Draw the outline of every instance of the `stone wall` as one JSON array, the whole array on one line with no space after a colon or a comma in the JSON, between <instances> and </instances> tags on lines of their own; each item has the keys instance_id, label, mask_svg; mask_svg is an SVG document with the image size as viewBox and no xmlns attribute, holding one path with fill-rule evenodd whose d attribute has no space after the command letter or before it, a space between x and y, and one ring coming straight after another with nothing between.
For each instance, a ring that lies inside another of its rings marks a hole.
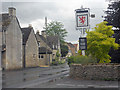
<instances>
[{"instance_id":1,"label":"stone wall","mask_svg":"<svg viewBox=\"0 0 120 90\"><path fill-rule=\"evenodd\" d=\"M118 80L120 77L120 64L115 64L117 65L113 64L100 64L88 65L74 64L72 65L70 65L70 76L71 78L75 78L85 80L85 79L88 80Z\"/></svg>"}]
</instances>

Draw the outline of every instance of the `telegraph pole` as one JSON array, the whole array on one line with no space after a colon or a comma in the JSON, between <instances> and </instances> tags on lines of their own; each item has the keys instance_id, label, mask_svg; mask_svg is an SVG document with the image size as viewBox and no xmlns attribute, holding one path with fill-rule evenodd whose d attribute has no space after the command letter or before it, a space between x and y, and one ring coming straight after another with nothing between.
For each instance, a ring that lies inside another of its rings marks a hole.
<instances>
[{"instance_id":1,"label":"telegraph pole","mask_svg":"<svg viewBox=\"0 0 120 90\"><path fill-rule=\"evenodd\" d=\"M46 39L46 65L48 65L49 64L50 66L50 61L48 64L48 60L47 51L47 17L45 17L45 27Z\"/></svg>"}]
</instances>

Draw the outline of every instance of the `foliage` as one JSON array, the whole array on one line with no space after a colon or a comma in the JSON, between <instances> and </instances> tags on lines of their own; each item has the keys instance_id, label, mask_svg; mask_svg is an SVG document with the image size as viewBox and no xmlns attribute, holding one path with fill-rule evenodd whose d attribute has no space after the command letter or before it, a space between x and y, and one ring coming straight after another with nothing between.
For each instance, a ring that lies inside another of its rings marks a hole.
<instances>
[{"instance_id":1,"label":"foliage","mask_svg":"<svg viewBox=\"0 0 120 90\"><path fill-rule=\"evenodd\" d=\"M57 50L56 55L56 57L60 57L61 56L59 52L59 50Z\"/></svg>"},{"instance_id":2,"label":"foliage","mask_svg":"<svg viewBox=\"0 0 120 90\"><path fill-rule=\"evenodd\" d=\"M48 24L46 28L46 31L47 35L54 36L59 36L60 41L63 42L65 40L65 36L66 37L68 32L67 32L65 28L64 30L64 26L61 22L53 21L49 23Z\"/></svg>"},{"instance_id":3,"label":"foliage","mask_svg":"<svg viewBox=\"0 0 120 90\"><path fill-rule=\"evenodd\" d=\"M113 25L115 27L120 29L120 1L116 2L113 2L110 4L109 5L107 9L108 10L104 12L108 15L105 17L105 21L107 21L109 25Z\"/></svg>"},{"instance_id":4,"label":"foliage","mask_svg":"<svg viewBox=\"0 0 120 90\"><path fill-rule=\"evenodd\" d=\"M109 59L111 58L108 54L111 47L115 48L113 49L118 49L119 46L116 42L115 44L115 39L111 37L114 33L113 29L112 31L112 26L107 26L106 24L108 23L105 21L101 23L96 25L96 28L95 26L94 31L87 31L87 53L91 54L90 55L100 61L98 62L101 63L109 63L110 61Z\"/></svg>"},{"instance_id":5,"label":"foliage","mask_svg":"<svg viewBox=\"0 0 120 90\"><path fill-rule=\"evenodd\" d=\"M55 61L52 61L53 66L54 65L58 65L60 62L60 56L61 56L59 52L59 50L57 50L56 54Z\"/></svg>"},{"instance_id":6,"label":"foliage","mask_svg":"<svg viewBox=\"0 0 120 90\"><path fill-rule=\"evenodd\" d=\"M78 50L78 55L83 55L81 53L83 52L80 50Z\"/></svg>"},{"instance_id":7,"label":"foliage","mask_svg":"<svg viewBox=\"0 0 120 90\"><path fill-rule=\"evenodd\" d=\"M69 65L73 63L78 64L86 64L93 63L97 63L97 61L92 58L91 58L87 56L83 56L77 55L78 56L74 56L68 57L68 63Z\"/></svg>"},{"instance_id":8,"label":"foliage","mask_svg":"<svg viewBox=\"0 0 120 90\"><path fill-rule=\"evenodd\" d=\"M63 59L60 60L60 56L62 55L59 54L59 50L57 50L56 54L55 61L52 61L52 64L55 65L61 64L65 63L65 60Z\"/></svg>"},{"instance_id":9,"label":"foliage","mask_svg":"<svg viewBox=\"0 0 120 90\"><path fill-rule=\"evenodd\" d=\"M61 44L60 48L61 46L61 56L64 57L67 55L68 51L68 46L64 44Z\"/></svg>"},{"instance_id":10,"label":"foliage","mask_svg":"<svg viewBox=\"0 0 120 90\"><path fill-rule=\"evenodd\" d=\"M116 40L114 41L119 44L120 44L119 39L120 39L120 5L120 1L118 2L113 2L110 4L109 5L107 11L104 12L108 15L105 17L105 21L109 22L108 23L108 25L112 25L112 26L117 28L118 29L119 29L119 30L115 30L114 31L114 35L113 35ZM120 63L120 54L119 56L120 52L120 47L118 50L114 50L112 47L109 53L109 54L111 57L111 62L114 63Z\"/></svg>"},{"instance_id":11,"label":"foliage","mask_svg":"<svg viewBox=\"0 0 120 90\"><path fill-rule=\"evenodd\" d=\"M55 61L59 61L60 56L61 56L59 52L59 50L57 50L56 54Z\"/></svg>"}]
</instances>

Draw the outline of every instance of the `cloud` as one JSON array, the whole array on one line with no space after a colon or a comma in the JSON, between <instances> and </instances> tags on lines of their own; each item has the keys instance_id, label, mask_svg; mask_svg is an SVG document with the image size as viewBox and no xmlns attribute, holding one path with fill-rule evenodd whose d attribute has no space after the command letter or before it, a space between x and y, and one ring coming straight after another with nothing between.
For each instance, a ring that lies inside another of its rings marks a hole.
<instances>
[{"instance_id":1,"label":"cloud","mask_svg":"<svg viewBox=\"0 0 120 90\"><path fill-rule=\"evenodd\" d=\"M95 14L96 17L94 19L90 19L90 24L92 29L96 24L97 24L101 22L103 20L101 16L105 15L104 14L103 9L105 9L107 6L109 4L104 1L106 0L33 0L24 0L24 2L20 0L12 0L14 2L11 2L11 0L7 0L9 2L5 2L5 0L3 0L2 6L2 10L3 12L7 12L7 8L10 6L14 6L16 9L17 16L19 20L22 27L27 26L29 25L27 24L32 24L32 25L36 32L36 30L43 30L44 25L45 21L44 19L47 15L48 21L59 21L63 23L65 28L68 32L68 37L66 37L66 41L69 41L74 42L78 41L78 39L80 35L79 30L78 32L75 28L75 14L74 10L80 8L82 4L84 6L82 7L90 8L90 12Z\"/></svg>"}]
</instances>

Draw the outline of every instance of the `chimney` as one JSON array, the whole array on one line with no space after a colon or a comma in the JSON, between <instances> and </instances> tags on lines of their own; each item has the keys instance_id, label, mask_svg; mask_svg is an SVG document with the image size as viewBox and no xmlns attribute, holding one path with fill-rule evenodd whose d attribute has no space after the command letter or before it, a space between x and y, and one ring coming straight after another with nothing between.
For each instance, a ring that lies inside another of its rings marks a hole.
<instances>
[{"instance_id":1,"label":"chimney","mask_svg":"<svg viewBox=\"0 0 120 90\"><path fill-rule=\"evenodd\" d=\"M29 24L28 28L29 26L29 28L33 28L32 25L33 24Z\"/></svg>"},{"instance_id":2,"label":"chimney","mask_svg":"<svg viewBox=\"0 0 120 90\"><path fill-rule=\"evenodd\" d=\"M9 7L9 16L16 16L16 9L12 7Z\"/></svg>"},{"instance_id":3,"label":"chimney","mask_svg":"<svg viewBox=\"0 0 120 90\"><path fill-rule=\"evenodd\" d=\"M44 30L42 31L41 32L42 36L46 38L46 31Z\"/></svg>"}]
</instances>

